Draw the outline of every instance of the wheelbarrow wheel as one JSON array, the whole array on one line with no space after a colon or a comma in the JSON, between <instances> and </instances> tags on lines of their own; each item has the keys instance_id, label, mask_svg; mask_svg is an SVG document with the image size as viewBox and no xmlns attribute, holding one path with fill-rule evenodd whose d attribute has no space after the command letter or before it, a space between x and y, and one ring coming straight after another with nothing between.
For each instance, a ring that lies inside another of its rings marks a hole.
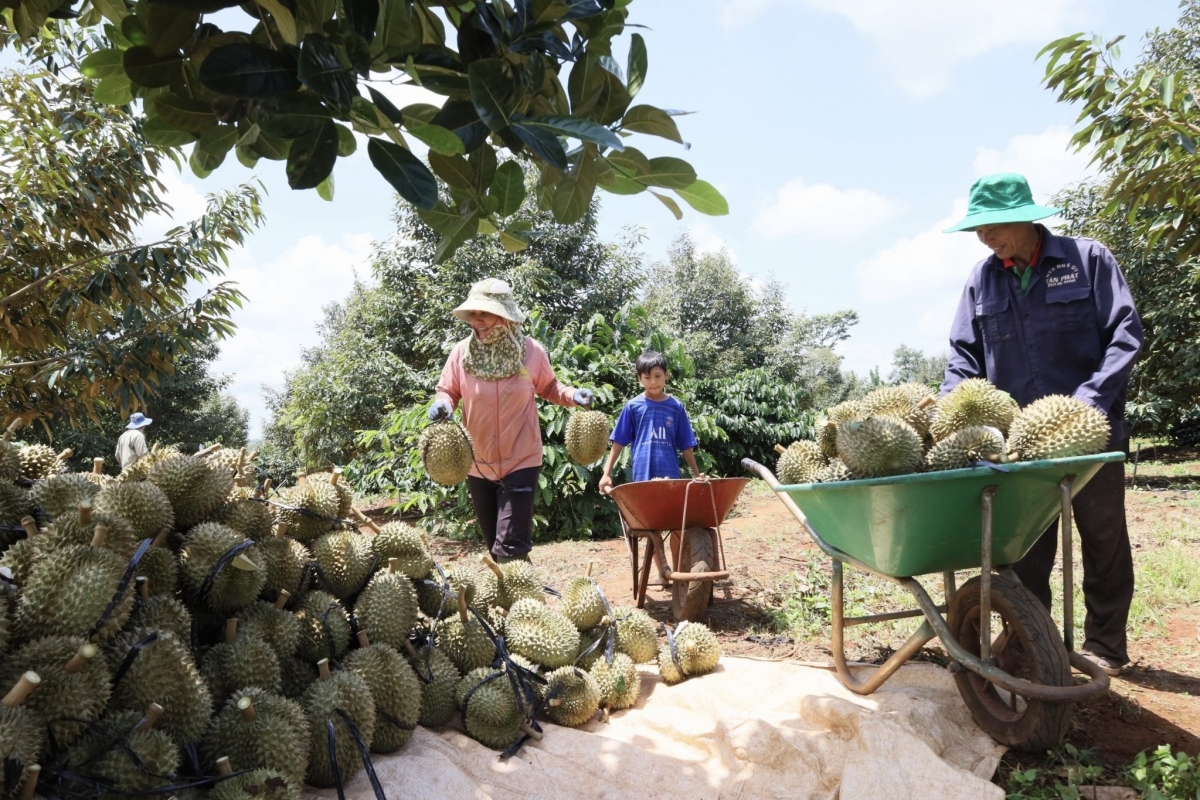
<instances>
[{"instance_id":1,"label":"wheelbarrow wheel","mask_svg":"<svg viewBox=\"0 0 1200 800\"><path fill-rule=\"evenodd\" d=\"M700 622L706 620L714 586L711 581L672 582L672 613L676 621L689 621ZM709 572L715 562L711 529L698 527L685 530L681 539L678 561L680 571L693 572Z\"/></svg>"},{"instance_id":2,"label":"wheelbarrow wheel","mask_svg":"<svg viewBox=\"0 0 1200 800\"><path fill-rule=\"evenodd\" d=\"M1043 685L1066 686L1072 684L1067 652L1057 628L1047 610L1027 588L1000 575L992 575L993 648L993 663L1010 675ZM971 671L964 669L955 675L957 686L975 721L998 742L1018 751L1040 753L1058 744L1070 726L1071 704L1032 700L1011 694ZM949 609L949 625L961 646L977 657L980 653L980 578L975 577L964 584L956 593Z\"/></svg>"}]
</instances>

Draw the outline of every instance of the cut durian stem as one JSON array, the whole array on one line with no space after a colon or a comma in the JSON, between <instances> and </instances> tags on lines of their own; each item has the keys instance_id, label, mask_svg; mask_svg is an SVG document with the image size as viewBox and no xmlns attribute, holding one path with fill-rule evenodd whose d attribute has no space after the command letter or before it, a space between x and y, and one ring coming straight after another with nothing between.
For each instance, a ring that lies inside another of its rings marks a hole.
<instances>
[{"instance_id":1,"label":"cut durian stem","mask_svg":"<svg viewBox=\"0 0 1200 800\"><path fill-rule=\"evenodd\" d=\"M196 458L204 458L222 449L222 445L218 444L215 444L200 450L195 455Z\"/></svg>"},{"instance_id":2,"label":"cut durian stem","mask_svg":"<svg viewBox=\"0 0 1200 800\"><path fill-rule=\"evenodd\" d=\"M27 670L19 679L9 692L0 700L0 704L12 708L23 705L27 698L41 684L41 677L35 672Z\"/></svg>"},{"instance_id":3,"label":"cut durian stem","mask_svg":"<svg viewBox=\"0 0 1200 800\"><path fill-rule=\"evenodd\" d=\"M170 535L171 531L170 527L165 527L161 529L152 542L152 546L162 547L166 545L167 540Z\"/></svg>"},{"instance_id":4,"label":"cut durian stem","mask_svg":"<svg viewBox=\"0 0 1200 800\"><path fill-rule=\"evenodd\" d=\"M365 630L360 630L357 635L357 640L361 648L365 648L370 647L370 643L367 631Z\"/></svg>"},{"instance_id":5,"label":"cut durian stem","mask_svg":"<svg viewBox=\"0 0 1200 800\"><path fill-rule=\"evenodd\" d=\"M102 474L105 460L103 457L93 457L93 474Z\"/></svg>"},{"instance_id":6,"label":"cut durian stem","mask_svg":"<svg viewBox=\"0 0 1200 800\"><path fill-rule=\"evenodd\" d=\"M786 448L779 444L777 444L773 447L776 453L781 455L786 452Z\"/></svg>"},{"instance_id":7,"label":"cut durian stem","mask_svg":"<svg viewBox=\"0 0 1200 800\"><path fill-rule=\"evenodd\" d=\"M219 774L223 776L231 775L233 771L229 758L226 755L217 759L215 763Z\"/></svg>"},{"instance_id":8,"label":"cut durian stem","mask_svg":"<svg viewBox=\"0 0 1200 800\"><path fill-rule=\"evenodd\" d=\"M9 425L4 432L3 437L5 441L10 441L17 430L21 428L24 424L24 420L21 418L15 418Z\"/></svg>"},{"instance_id":9,"label":"cut durian stem","mask_svg":"<svg viewBox=\"0 0 1200 800\"><path fill-rule=\"evenodd\" d=\"M556 708L561 706L563 701L559 698L553 698L547 702L547 706Z\"/></svg>"},{"instance_id":10,"label":"cut durian stem","mask_svg":"<svg viewBox=\"0 0 1200 800\"><path fill-rule=\"evenodd\" d=\"M498 580L502 580L504 576L503 572L500 567L488 554L481 555L481 560L495 575Z\"/></svg>"},{"instance_id":11,"label":"cut durian stem","mask_svg":"<svg viewBox=\"0 0 1200 800\"><path fill-rule=\"evenodd\" d=\"M286 538L288 526L287 523L279 523L276 529L275 534L276 538L282 539Z\"/></svg>"},{"instance_id":12,"label":"cut durian stem","mask_svg":"<svg viewBox=\"0 0 1200 800\"><path fill-rule=\"evenodd\" d=\"M32 516L26 516L21 519L21 524L28 537L36 536L38 532L36 521Z\"/></svg>"},{"instance_id":13,"label":"cut durian stem","mask_svg":"<svg viewBox=\"0 0 1200 800\"><path fill-rule=\"evenodd\" d=\"M328 658L322 658L317 664L320 680L327 681L333 677L329 667L329 662Z\"/></svg>"},{"instance_id":14,"label":"cut durian stem","mask_svg":"<svg viewBox=\"0 0 1200 800\"><path fill-rule=\"evenodd\" d=\"M282 610L285 606L291 597L291 593L285 589L281 589L274 604L274 608Z\"/></svg>"},{"instance_id":15,"label":"cut durian stem","mask_svg":"<svg viewBox=\"0 0 1200 800\"><path fill-rule=\"evenodd\" d=\"M236 640L238 625L238 618L233 617L228 619L227 618L225 629L225 644L231 644Z\"/></svg>"},{"instance_id":16,"label":"cut durian stem","mask_svg":"<svg viewBox=\"0 0 1200 800\"><path fill-rule=\"evenodd\" d=\"M394 574L398 571L399 567L399 559L395 557L390 557L388 560L388 568L387 570L389 574Z\"/></svg>"},{"instance_id":17,"label":"cut durian stem","mask_svg":"<svg viewBox=\"0 0 1200 800\"><path fill-rule=\"evenodd\" d=\"M26 768L26 777L19 794L19 800L31 800L35 795L36 789L40 774L41 766L37 764L33 764Z\"/></svg>"},{"instance_id":18,"label":"cut durian stem","mask_svg":"<svg viewBox=\"0 0 1200 800\"><path fill-rule=\"evenodd\" d=\"M149 579L145 576L139 576L135 579L135 583L137 586L138 594L142 601L145 602L149 600Z\"/></svg>"},{"instance_id":19,"label":"cut durian stem","mask_svg":"<svg viewBox=\"0 0 1200 800\"><path fill-rule=\"evenodd\" d=\"M379 525L367 516L359 509L352 506L351 509L351 516L352 516L375 534L380 533L381 529Z\"/></svg>"},{"instance_id":20,"label":"cut durian stem","mask_svg":"<svg viewBox=\"0 0 1200 800\"><path fill-rule=\"evenodd\" d=\"M457 600L459 617L461 622L464 626L467 625L469 619L466 598L466 587L460 587Z\"/></svg>"},{"instance_id":21,"label":"cut durian stem","mask_svg":"<svg viewBox=\"0 0 1200 800\"><path fill-rule=\"evenodd\" d=\"M413 658L417 657L417 652L413 645L408 639L404 639L402 644L408 655Z\"/></svg>"},{"instance_id":22,"label":"cut durian stem","mask_svg":"<svg viewBox=\"0 0 1200 800\"><path fill-rule=\"evenodd\" d=\"M333 485L337 485L339 482L343 474L343 471L341 467L334 467L331 474L330 483Z\"/></svg>"},{"instance_id":23,"label":"cut durian stem","mask_svg":"<svg viewBox=\"0 0 1200 800\"><path fill-rule=\"evenodd\" d=\"M85 526L91 523L92 504L90 500L84 500L79 502L78 507L78 516L80 524Z\"/></svg>"},{"instance_id":24,"label":"cut durian stem","mask_svg":"<svg viewBox=\"0 0 1200 800\"><path fill-rule=\"evenodd\" d=\"M300 472L295 473L296 481L296 485L302 487L307 486L307 474Z\"/></svg>"},{"instance_id":25,"label":"cut durian stem","mask_svg":"<svg viewBox=\"0 0 1200 800\"><path fill-rule=\"evenodd\" d=\"M917 407L922 410L929 408L931 406L936 404L937 400L933 395L927 396L917 403Z\"/></svg>"},{"instance_id":26,"label":"cut durian stem","mask_svg":"<svg viewBox=\"0 0 1200 800\"><path fill-rule=\"evenodd\" d=\"M586 578L591 578L595 564L594 560L589 560L587 567L586 574Z\"/></svg>"},{"instance_id":27,"label":"cut durian stem","mask_svg":"<svg viewBox=\"0 0 1200 800\"><path fill-rule=\"evenodd\" d=\"M94 529L93 536L91 542L91 546L97 548L103 548L107 541L108 530L107 526L101 524L97 524Z\"/></svg>"},{"instance_id":28,"label":"cut durian stem","mask_svg":"<svg viewBox=\"0 0 1200 800\"><path fill-rule=\"evenodd\" d=\"M610 708L608 704L605 704L602 709L602 713L601 722L608 725L610 718Z\"/></svg>"},{"instance_id":29,"label":"cut durian stem","mask_svg":"<svg viewBox=\"0 0 1200 800\"><path fill-rule=\"evenodd\" d=\"M269 494L273 486L273 481L270 477L264 480L263 487L263 491L265 494Z\"/></svg>"},{"instance_id":30,"label":"cut durian stem","mask_svg":"<svg viewBox=\"0 0 1200 800\"><path fill-rule=\"evenodd\" d=\"M535 730L527 720L519 726L519 730L535 741L540 741L544 738L542 732Z\"/></svg>"},{"instance_id":31,"label":"cut durian stem","mask_svg":"<svg viewBox=\"0 0 1200 800\"><path fill-rule=\"evenodd\" d=\"M78 673L86 666L89 661L97 655L98 651L97 647L91 643L85 643L79 649L71 658L64 667L64 672L68 674L74 674Z\"/></svg>"},{"instance_id":32,"label":"cut durian stem","mask_svg":"<svg viewBox=\"0 0 1200 800\"><path fill-rule=\"evenodd\" d=\"M61 462L61 461L65 461L73 456L73 450L70 448L66 448L57 455L57 460Z\"/></svg>"},{"instance_id":33,"label":"cut durian stem","mask_svg":"<svg viewBox=\"0 0 1200 800\"><path fill-rule=\"evenodd\" d=\"M251 723L255 721L257 717L257 712L254 706L252 697L248 696L243 696L238 701L237 706L245 723Z\"/></svg>"},{"instance_id":34,"label":"cut durian stem","mask_svg":"<svg viewBox=\"0 0 1200 800\"><path fill-rule=\"evenodd\" d=\"M147 707L142 718L134 727L133 731L143 732L152 729L164 712L164 707L155 702L151 702Z\"/></svg>"},{"instance_id":35,"label":"cut durian stem","mask_svg":"<svg viewBox=\"0 0 1200 800\"><path fill-rule=\"evenodd\" d=\"M235 474L240 472L245 461L246 453L245 448L240 448L234 469Z\"/></svg>"}]
</instances>

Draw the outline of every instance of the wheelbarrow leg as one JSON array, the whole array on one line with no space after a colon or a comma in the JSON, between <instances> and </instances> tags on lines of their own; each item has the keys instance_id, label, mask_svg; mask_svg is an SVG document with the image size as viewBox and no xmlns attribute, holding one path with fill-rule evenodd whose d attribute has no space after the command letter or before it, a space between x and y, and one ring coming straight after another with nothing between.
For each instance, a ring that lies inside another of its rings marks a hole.
<instances>
[{"instance_id":1,"label":"wheelbarrow leg","mask_svg":"<svg viewBox=\"0 0 1200 800\"><path fill-rule=\"evenodd\" d=\"M650 537L646 537L646 548L636 595L638 608L643 608L645 603L650 573L653 561L654 547L653 539Z\"/></svg>"},{"instance_id":2,"label":"wheelbarrow leg","mask_svg":"<svg viewBox=\"0 0 1200 800\"><path fill-rule=\"evenodd\" d=\"M635 602L640 607L638 594L639 560L638 543L637 538L630 531L626 537L630 551L632 567L632 586Z\"/></svg>"}]
</instances>

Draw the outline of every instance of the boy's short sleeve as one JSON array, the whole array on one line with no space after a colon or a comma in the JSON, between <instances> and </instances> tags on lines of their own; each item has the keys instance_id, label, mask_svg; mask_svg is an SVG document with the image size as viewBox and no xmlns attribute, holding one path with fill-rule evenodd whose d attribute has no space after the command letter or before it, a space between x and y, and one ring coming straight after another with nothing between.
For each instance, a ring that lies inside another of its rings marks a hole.
<instances>
[{"instance_id":1,"label":"boy's short sleeve","mask_svg":"<svg viewBox=\"0 0 1200 800\"><path fill-rule=\"evenodd\" d=\"M676 425L675 442L676 449L679 451L695 448L698 444L692 428L690 424L690 420L683 404L679 402L678 409L678 424Z\"/></svg>"},{"instance_id":2,"label":"boy's short sleeve","mask_svg":"<svg viewBox=\"0 0 1200 800\"><path fill-rule=\"evenodd\" d=\"M623 407L618 417L617 421L609 438L611 442L626 447L633 443L635 435L635 424L631 403L627 402Z\"/></svg>"}]
</instances>

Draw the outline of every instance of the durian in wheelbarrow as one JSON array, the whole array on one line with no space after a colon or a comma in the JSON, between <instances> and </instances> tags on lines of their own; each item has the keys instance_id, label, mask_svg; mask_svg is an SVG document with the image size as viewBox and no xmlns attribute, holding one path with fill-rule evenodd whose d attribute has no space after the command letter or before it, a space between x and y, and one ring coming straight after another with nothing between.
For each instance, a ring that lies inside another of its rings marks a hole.
<instances>
[{"instance_id":1,"label":"durian in wheelbarrow","mask_svg":"<svg viewBox=\"0 0 1200 800\"><path fill-rule=\"evenodd\" d=\"M660 673L667 684L676 684L687 678L705 674L713 671L717 666L722 650L719 642L715 635L702 623L684 622L679 624L674 633L674 650L669 641L660 645L658 653L658 662Z\"/></svg>"},{"instance_id":2,"label":"durian in wheelbarrow","mask_svg":"<svg viewBox=\"0 0 1200 800\"><path fill-rule=\"evenodd\" d=\"M831 459L838 456L836 437L838 426L844 423L861 420L864 416L860 407L856 401L846 401L827 409L824 416L817 421L816 430L816 440L826 458Z\"/></svg>"},{"instance_id":3,"label":"durian in wheelbarrow","mask_svg":"<svg viewBox=\"0 0 1200 800\"><path fill-rule=\"evenodd\" d=\"M258 688L246 688L233 693L213 719L201 745L206 764L213 764L223 756L228 757L234 771L259 768L274 770L298 783L303 782L307 770L310 746L310 731L303 709L297 702Z\"/></svg>"},{"instance_id":4,"label":"durian in wheelbarrow","mask_svg":"<svg viewBox=\"0 0 1200 800\"><path fill-rule=\"evenodd\" d=\"M344 662L345 669L357 674L368 687L376 704L376 718L371 751L380 754L391 753L403 747L410 739L420 716L422 694L421 684L409 663L393 648L384 644L370 644L367 629L362 629L358 634L360 647L350 652Z\"/></svg>"},{"instance_id":5,"label":"durian in wheelbarrow","mask_svg":"<svg viewBox=\"0 0 1200 800\"><path fill-rule=\"evenodd\" d=\"M424 429L418 443L418 447L424 467L431 480L442 486L454 486L465 480L474 461L473 446L470 436L463 426L452 420L431 423Z\"/></svg>"},{"instance_id":6,"label":"durian in wheelbarrow","mask_svg":"<svg viewBox=\"0 0 1200 800\"><path fill-rule=\"evenodd\" d=\"M971 467L982 461L998 462L1003 459L1005 451L1004 438L998 429L986 426L974 426L957 431L936 443L926 456L926 465L930 471L950 470Z\"/></svg>"},{"instance_id":7,"label":"durian in wheelbarrow","mask_svg":"<svg viewBox=\"0 0 1200 800\"><path fill-rule=\"evenodd\" d=\"M776 466L776 476L783 485L804 484L814 482L818 473L828 464L820 445L811 440L801 440L792 443L785 449L780 446L775 446L779 456Z\"/></svg>"},{"instance_id":8,"label":"durian in wheelbarrow","mask_svg":"<svg viewBox=\"0 0 1200 800\"><path fill-rule=\"evenodd\" d=\"M860 401L858 405L864 417L886 417L906 423L916 431L922 439L930 430L931 407L936 403L927 391L925 396L918 398L910 387L897 386L879 388L871 392Z\"/></svg>"},{"instance_id":9,"label":"durian in wheelbarrow","mask_svg":"<svg viewBox=\"0 0 1200 800\"><path fill-rule=\"evenodd\" d=\"M572 663L579 650L580 634L570 620L541 602L527 598L518 601L510 608L505 619L504 631L506 642L512 652L525 656L535 663L551 669L562 667Z\"/></svg>"},{"instance_id":10,"label":"durian in wheelbarrow","mask_svg":"<svg viewBox=\"0 0 1200 800\"><path fill-rule=\"evenodd\" d=\"M854 480L858 477L844 464L840 458L833 458L824 468L819 471L815 477L815 481L819 483L824 483Z\"/></svg>"},{"instance_id":11,"label":"durian in wheelbarrow","mask_svg":"<svg viewBox=\"0 0 1200 800\"><path fill-rule=\"evenodd\" d=\"M963 381L935 404L931 432L936 440L942 440L957 431L972 427L984 426L998 429L1003 436L1008 436L1010 426L1018 412L1018 406L1011 396L997 388L986 379L972 378Z\"/></svg>"},{"instance_id":12,"label":"durian in wheelbarrow","mask_svg":"<svg viewBox=\"0 0 1200 800\"><path fill-rule=\"evenodd\" d=\"M837 435L838 455L846 466L856 475L867 478L905 474L915 472L921 465L924 453L921 436L909 424L887 417L871 417L861 421L844 423L838 426Z\"/></svg>"},{"instance_id":13,"label":"durian in wheelbarrow","mask_svg":"<svg viewBox=\"0 0 1200 800\"><path fill-rule=\"evenodd\" d=\"M1008 438L1008 453L1014 459L1026 461L1068 457L1095 454L1103 451L1111 435L1111 426L1105 414L1077 398L1060 395L1052 395L1036 401L1022 409L1013 421Z\"/></svg>"},{"instance_id":14,"label":"durian in wheelbarrow","mask_svg":"<svg viewBox=\"0 0 1200 800\"><path fill-rule=\"evenodd\" d=\"M323 659L317 663L321 675L306 691L301 702L309 726L310 746L307 782L316 787L333 787L337 781L330 758L331 749L335 751L342 782L347 782L363 767L354 731L356 730L364 745L371 747L376 721L375 701L368 686L355 672L348 670L330 671L327 660ZM333 731L328 729L332 721Z\"/></svg>"},{"instance_id":15,"label":"durian in wheelbarrow","mask_svg":"<svg viewBox=\"0 0 1200 800\"><path fill-rule=\"evenodd\" d=\"M572 460L581 465L590 466L599 461L608 449L610 430L608 415L600 411L575 409L569 414L565 435L565 442L568 453Z\"/></svg>"}]
</instances>

